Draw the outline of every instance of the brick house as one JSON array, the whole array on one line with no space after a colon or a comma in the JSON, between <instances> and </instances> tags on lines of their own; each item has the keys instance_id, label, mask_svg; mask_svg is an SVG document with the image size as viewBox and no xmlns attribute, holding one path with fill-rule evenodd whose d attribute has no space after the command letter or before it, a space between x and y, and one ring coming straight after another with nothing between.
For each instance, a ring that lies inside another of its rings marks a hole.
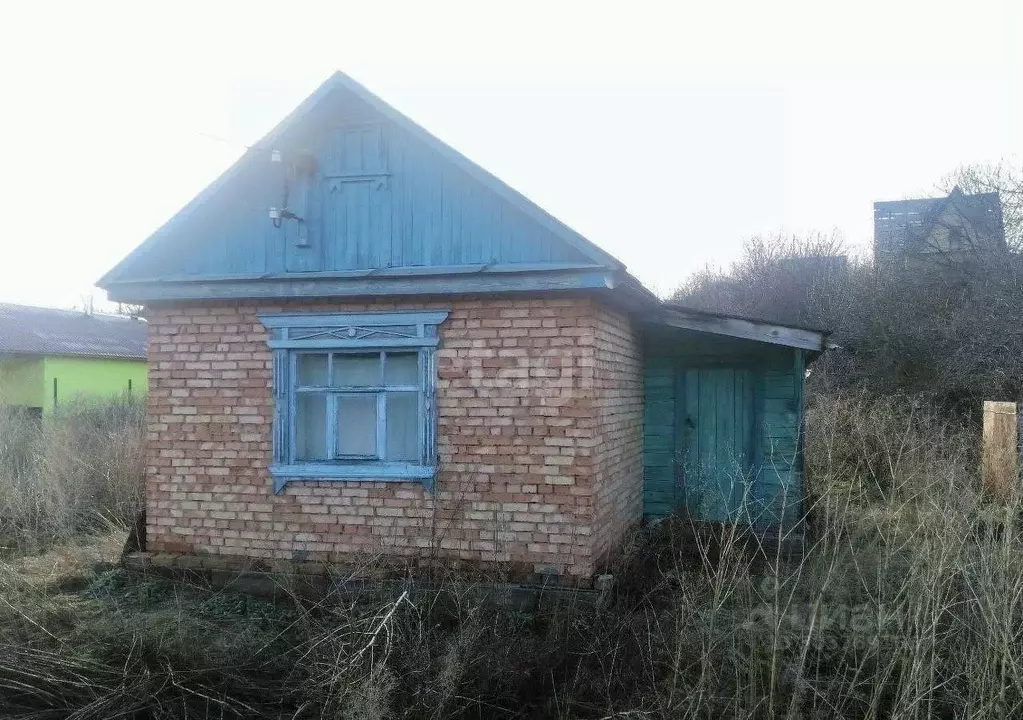
<instances>
[{"instance_id":1,"label":"brick house","mask_svg":"<svg viewBox=\"0 0 1023 720\"><path fill-rule=\"evenodd\" d=\"M557 574L571 582L586 583L632 525L685 505L696 517L736 522L784 522L798 512L801 487L800 435L804 368L823 348L823 333L664 305L610 256L431 135L346 76L337 73L232 167L100 281L112 299L146 304L149 333L147 540L150 552L248 560L347 563L368 557L467 562L528 574Z\"/></svg>"}]
</instances>

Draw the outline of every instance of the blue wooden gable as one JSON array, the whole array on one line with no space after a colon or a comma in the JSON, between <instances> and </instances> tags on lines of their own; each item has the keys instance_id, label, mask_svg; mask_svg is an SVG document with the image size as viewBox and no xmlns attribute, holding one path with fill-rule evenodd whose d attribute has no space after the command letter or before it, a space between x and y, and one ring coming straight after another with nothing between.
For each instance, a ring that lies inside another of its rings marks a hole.
<instances>
[{"instance_id":1,"label":"blue wooden gable","mask_svg":"<svg viewBox=\"0 0 1023 720\"><path fill-rule=\"evenodd\" d=\"M325 83L273 131L100 281L113 300L138 301L224 297L260 297L597 288L612 288L625 277L622 264L430 134L340 72ZM280 219L271 221L271 207Z\"/></svg>"}]
</instances>

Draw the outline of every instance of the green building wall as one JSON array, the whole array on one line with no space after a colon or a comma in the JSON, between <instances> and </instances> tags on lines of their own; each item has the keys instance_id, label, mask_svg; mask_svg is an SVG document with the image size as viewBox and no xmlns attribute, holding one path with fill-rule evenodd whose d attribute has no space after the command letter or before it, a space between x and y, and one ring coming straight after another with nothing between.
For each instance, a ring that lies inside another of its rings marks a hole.
<instances>
[{"instance_id":1,"label":"green building wall","mask_svg":"<svg viewBox=\"0 0 1023 720\"><path fill-rule=\"evenodd\" d=\"M49 356L41 358L0 361L0 403L42 408L44 412L50 412L57 405L78 400L101 400L119 396L125 393L144 395L147 390L147 363L143 360Z\"/></svg>"}]
</instances>

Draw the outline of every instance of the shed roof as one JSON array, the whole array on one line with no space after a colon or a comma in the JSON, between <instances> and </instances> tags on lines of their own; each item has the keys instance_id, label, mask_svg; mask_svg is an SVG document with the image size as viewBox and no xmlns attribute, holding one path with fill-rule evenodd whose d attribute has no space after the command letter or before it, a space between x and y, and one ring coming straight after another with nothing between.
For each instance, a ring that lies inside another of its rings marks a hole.
<instances>
[{"instance_id":1,"label":"shed roof","mask_svg":"<svg viewBox=\"0 0 1023 720\"><path fill-rule=\"evenodd\" d=\"M143 320L117 315L0 303L0 354L15 355L46 355L133 359L144 360L147 356L147 325Z\"/></svg>"},{"instance_id":2,"label":"shed roof","mask_svg":"<svg viewBox=\"0 0 1023 720\"><path fill-rule=\"evenodd\" d=\"M653 323L683 329L709 333L770 344L797 348L819 353L825 350L829 331L817 328L783 324L751 317L700 310L673 303L663 303L660 312L649 318Z\"/></svg>"}]
</instances>

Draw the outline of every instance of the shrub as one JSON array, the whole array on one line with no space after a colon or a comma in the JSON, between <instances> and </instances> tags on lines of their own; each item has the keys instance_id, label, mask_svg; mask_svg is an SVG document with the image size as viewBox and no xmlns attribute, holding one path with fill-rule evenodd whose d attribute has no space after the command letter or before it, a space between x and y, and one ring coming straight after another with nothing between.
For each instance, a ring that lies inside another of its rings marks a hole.
<instances>
[{"instance_id":1,"label":"shrub","mask_svg":"<svg viewBox=\"0 0 1023 720\"><path fill-rule=\"evenodd\" d=\"M863 502L883 502L894 492L905 492L914 487L927 491L935 478L954 473L964 481L974 478L973 469L979 456L978 435L969 423L950 420L940 409L928 403L926 397L892 396L882 398L861 390L847 393L809 395L807 399L805 453L807 490L811 498L848 490Z\"/></svg>"},{"instance_id":2,"label":"shrub","mask_svg":"<svg viewBox=\"0 0 1023 720\"><path fill-rule=\"evenodd\" d=\"M743 255L726 271L708 270L697 274L675 292L673 300L699 309L738 314L772 321L829 330L835 347L815 363L810 382L812 391L864 390L880 397L895 394L920 395L950 412L977 414L984 399L1015 400L1023 399L1023 329L1017 321L1018 308L1023 306L1023 256L1015 254L976 258L972 261L903 269L879 268L854 257L846 258L841 242L831 236L805 238L754 238L746 243Z\"/></svg>"}]
</instances>

